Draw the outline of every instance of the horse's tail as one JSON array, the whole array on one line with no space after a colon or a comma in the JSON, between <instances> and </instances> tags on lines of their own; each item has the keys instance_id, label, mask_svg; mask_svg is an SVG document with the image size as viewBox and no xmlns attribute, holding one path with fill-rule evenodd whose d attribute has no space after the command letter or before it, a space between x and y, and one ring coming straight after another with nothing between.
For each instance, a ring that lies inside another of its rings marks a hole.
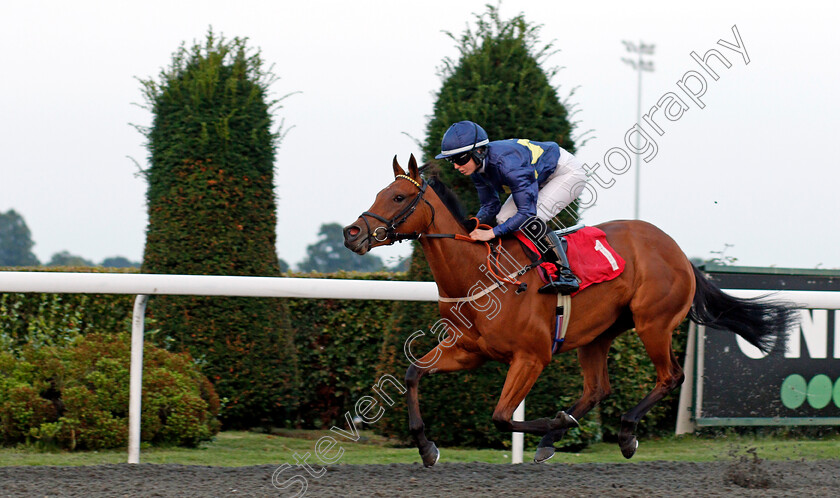
<instances>
[{"instance_id":1,"label":"horse's tail","mask_svg":"<svg viewBox=\"0 0 840 498\"><path fill-rule=\"evenodd\" d=\"M695 274L696 288L692 306L688 316L698 324L736 333L765 353L772 350L783 351L787 337L787 332L798 323L799 316L792 303L765 300L766 296L746 299L734 297L723 292L702 273L696 266L692 265Z\"/></svg>"}]
</instances>

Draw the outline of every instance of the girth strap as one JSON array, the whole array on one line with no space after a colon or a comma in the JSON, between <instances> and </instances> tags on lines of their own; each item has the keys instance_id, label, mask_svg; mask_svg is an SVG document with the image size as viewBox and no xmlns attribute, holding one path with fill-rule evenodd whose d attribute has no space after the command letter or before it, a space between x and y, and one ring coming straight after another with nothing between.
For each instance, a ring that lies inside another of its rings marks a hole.
<instances>
[{"instance_id":1,"label":"girth strap","mask_svg":"<svg viewBox=\"0 0 840 498\"><path fill-rule=\"evenodd\" d=\"M566 333L570 319L571 311L571 296L558 294L557 299L558 297L556 312L555 331L552 343L552 354L555 354L560 348L564 342Z\"/></svg>"}]
</instances>

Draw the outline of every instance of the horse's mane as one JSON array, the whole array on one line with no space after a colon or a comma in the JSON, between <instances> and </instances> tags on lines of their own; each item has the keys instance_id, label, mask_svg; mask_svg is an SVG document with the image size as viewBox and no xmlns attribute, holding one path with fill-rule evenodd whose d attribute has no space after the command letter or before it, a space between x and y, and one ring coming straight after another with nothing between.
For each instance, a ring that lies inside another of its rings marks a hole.
<instances>
[{"instance_id":1,"label":"horse's mane","mask_svg":"<svg viewBox=\"0 0 840 498\"><path fill-rule=\"evenodd\" d=\"M457 221L463 226L466 216L463 206L457 196L440 178L435 171L427 180L428 183Z\"/></svg>"}]
</instances>

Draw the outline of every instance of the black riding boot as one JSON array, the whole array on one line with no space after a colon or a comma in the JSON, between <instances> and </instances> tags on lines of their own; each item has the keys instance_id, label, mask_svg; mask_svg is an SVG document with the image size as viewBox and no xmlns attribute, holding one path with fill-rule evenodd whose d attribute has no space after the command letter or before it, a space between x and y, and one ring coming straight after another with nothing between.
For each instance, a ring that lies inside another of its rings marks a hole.
<instances>
[{"instance_id":1,"label":"black riding boot","mask_svg":"<svg viewBox=\"0 0 840 498\"><path fill-rule=\"evenodd\" d=\"M546 261L554 263L557 269L556 276L552 281L539 289L538 293L565 294L571 294L579 290L579 283L577 278L572 272L561 240L554 231L548 230L541 242L548 249L544 252L543 257Z\"/></svg>"}]
</instances>

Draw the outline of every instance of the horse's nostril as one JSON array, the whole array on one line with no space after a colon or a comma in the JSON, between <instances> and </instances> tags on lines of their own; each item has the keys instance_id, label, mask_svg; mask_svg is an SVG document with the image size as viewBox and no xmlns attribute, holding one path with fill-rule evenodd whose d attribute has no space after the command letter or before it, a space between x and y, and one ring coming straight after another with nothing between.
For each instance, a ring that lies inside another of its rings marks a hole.
<instances>
[{"instance_id":1,"label":"horse's nostril","mask_svg":"<svg viewBox=\"0 0 840 498\"><path fill-rule=\"evenodd\" d=\"M352 226L348 228L346 232L349 236L354 237L358 236L359 232L360 234L360 230L357 226Z\"/></svg>"}]
</instances>

